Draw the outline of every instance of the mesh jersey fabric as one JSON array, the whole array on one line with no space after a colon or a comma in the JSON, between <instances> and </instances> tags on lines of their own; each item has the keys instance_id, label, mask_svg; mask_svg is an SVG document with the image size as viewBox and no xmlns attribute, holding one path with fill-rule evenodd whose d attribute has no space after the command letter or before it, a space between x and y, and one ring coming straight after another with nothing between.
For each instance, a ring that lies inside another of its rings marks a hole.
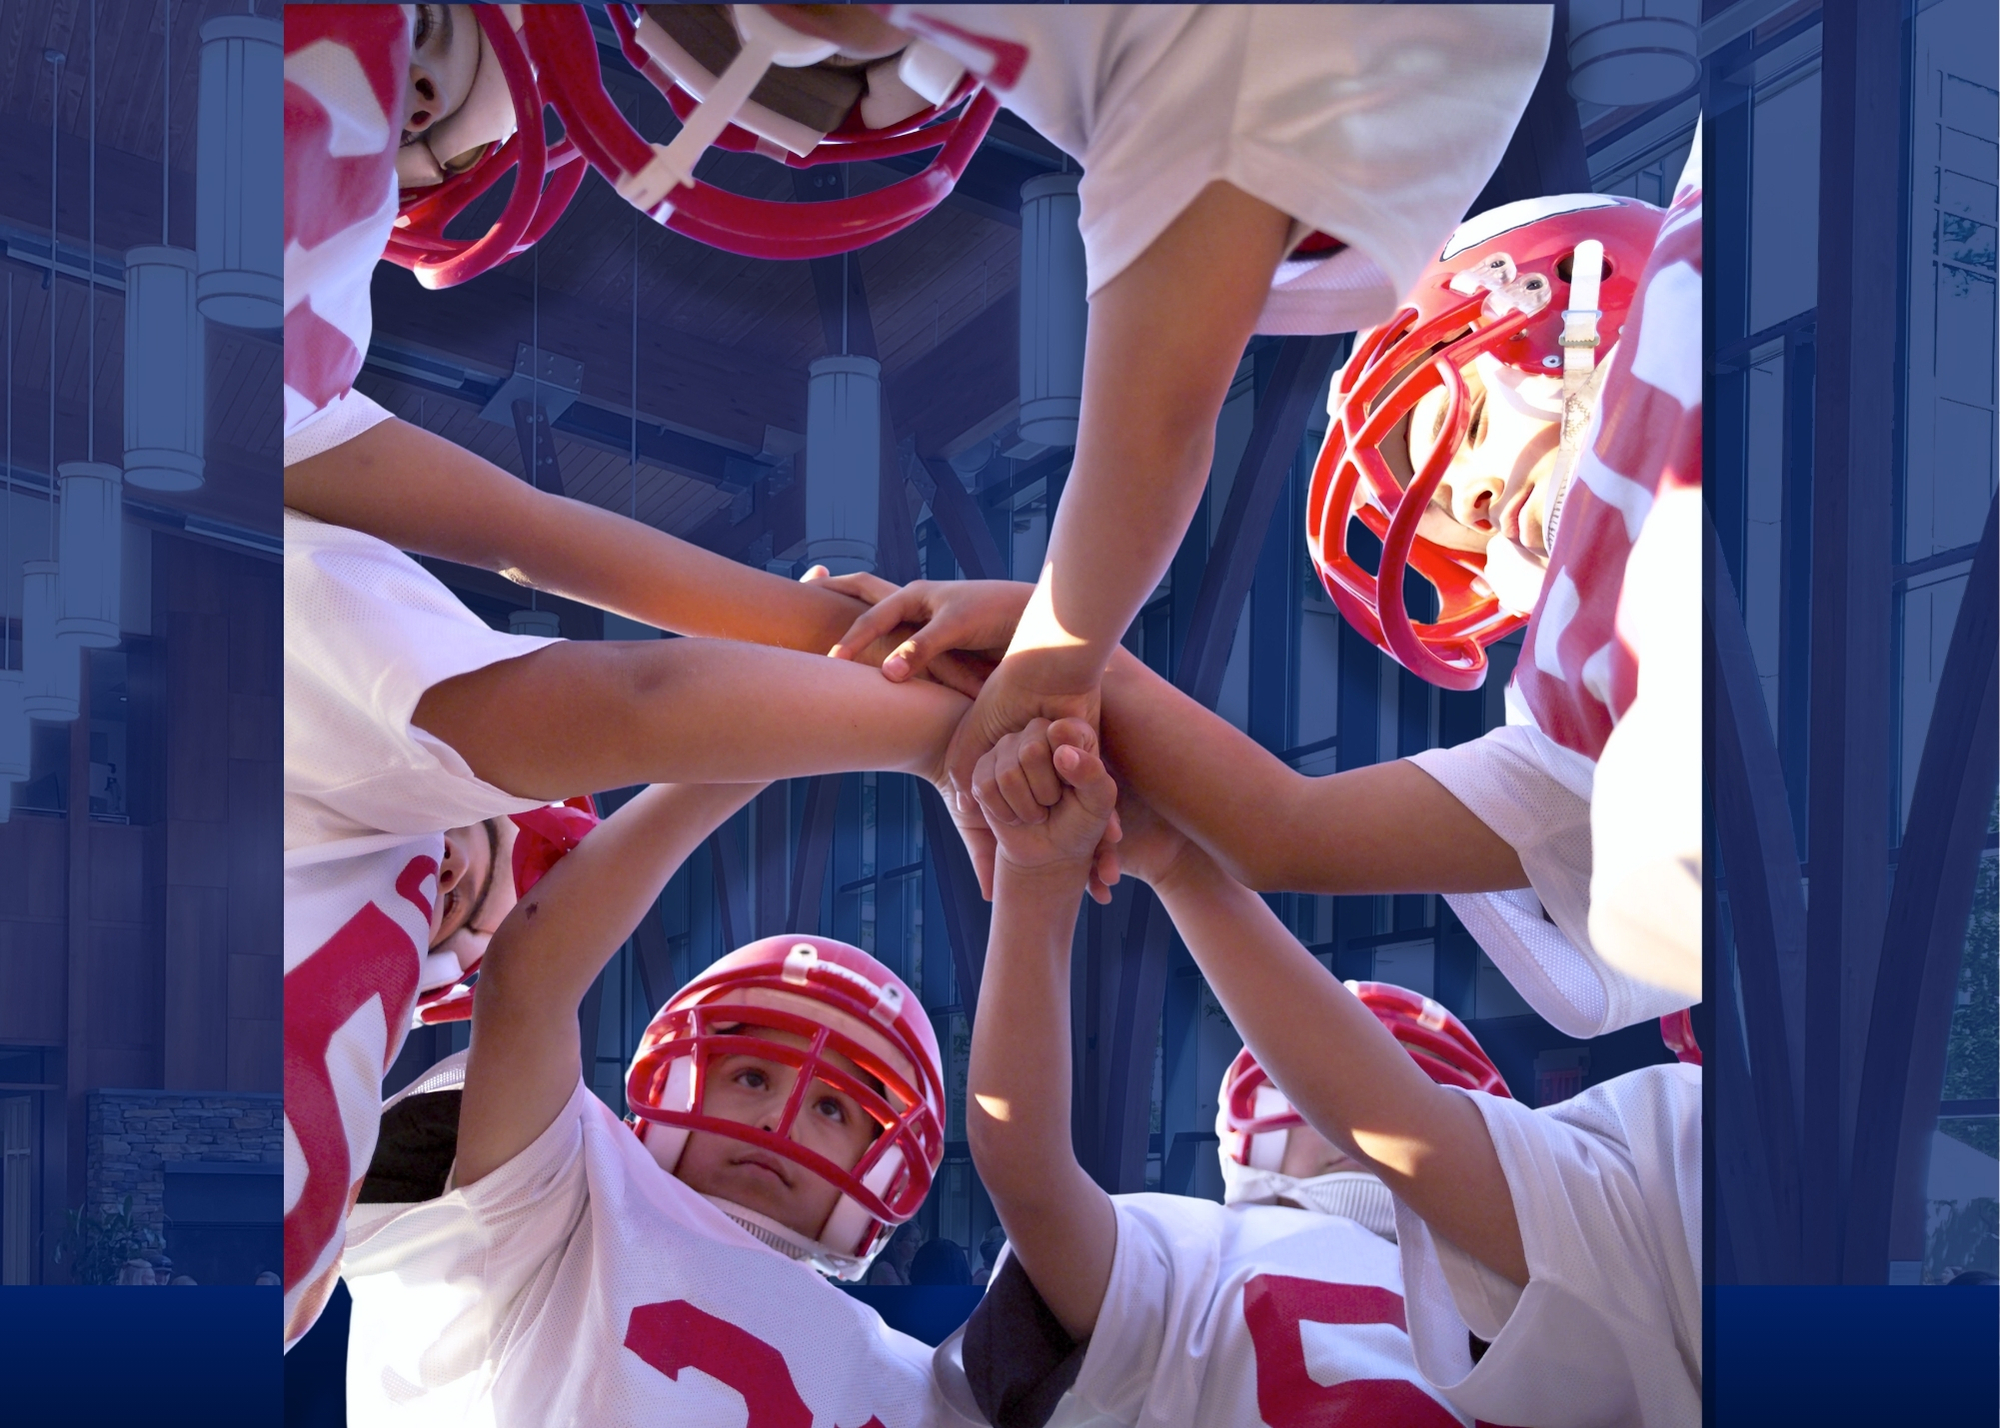
<instances>
[{"instance_id":1,"label":"mesh jersey fabric","mask_svg":"<svg viewBox=\"0 0 2000 1428\"><path fill-rule=\"evenodd\" d=\"M338 1270L344 1217L373 1154L380 1106L380 1081L405 1038L426 952L445 829L539 806L478 780L455 751L410 724L422 692L442 679L552 643L491 631L413 560L373 537L288 512L285 516L284 1010L286 1344L294 1342L312 1324Z\"/></svg>"},{"instance_id":2,"label":"mesh jersey fabric","mask_svg":"<svg viewBox=\"0 0 2000 1428\"><path fill-rule=\"evenodd\" d=\"M887 1328L876 1313L803 1266L758 1243L701 1196L661 1169L630 1130L580 1082L562 1112L529 1148L477 1183L356 1227L344 1271L354 1301L346 1382L350 1425L465 1423L527 1428L745 1421L837 1425L849 1428L965 1423L936 1390L929 1347Z\"/></svg>"},{"instance_id":3,"label":"mesh jersey fabric","mask_svg":"<svg viewBox=\"0 0 2000 1428\"><path fill-rule=\"evenodd\" d=\"M1630 468L1654 459L1647 446L1656 441L1664 452L1650 510L1628 557L1614 622L1620 648L1630 652L1631 701L1607 737L1599 762L1591 819L1596 857L1592 874L1590 936L1608 962L1630 975L1675 987L1694 1000L1701 994L1702 740L1702 659L1698 609L1703 540L1700 452L1701 412L1701 135L1699 122L1689 158L1644 280L1635 359L1623 376L1631 389L1613 394L1638 412L1638 432L1606 447Z\"/></svg>"},{"instance_id":4,"label":"mesh jersey fabric","mask_svg":"<svg viewBox=\"0 0 2000 1428\"><path fill-rule=\"evenodd\" d=\"M360 848L347 857L284 867L284 1018L283 1200L285 1345L288 1349L315 1321L337 1274L344 1220L370 1163L377 1137L381 1081L402 1046L411 1018L444 841L434 833Z\"/></svg>"},{"instance_id":5,"label":"mesh jersey fabric","mask_svg":"<svg viewBox=\"0 0 2000 1428\"><path fill-rule=\"evenodd\" d=\"M387 416L379 407L351 391L371 335L370 278L392 231L398 201L395 168L410 47L410 20L401 8L383 5L293 6L284 16L284 132L285 144L283 436L287 466L340 443Z\"/></svg>"},{"instance_id":6,"label":"mesh jersey fabric","mask_svg":"<svg viewBox=\"0 0 2000 1428\"><path fill-rule=\"evenodd\" d=\"M1008 107L1081 164L1080 204L1089 293L1094 293L1130 265L1208 184L1221 179L1348 245L1330 258L1287 265L1258 331L1340 333L1382 321L1445 242L1498 163L1541 72L1551 32L1547 9L1515 6L1075 6L896 5L887 18L951 53L1004 97Z\"/></svg>"},{"instance_id":7,"label":"mesh jersey fabric","mask_svg":"<svg viewBox=\"0 0 2000 1428\"><path fill-rule=\"evenodd\" d=\"M1272 1205L1224 1206L1198 1198L1147 1193L1114 1196L1117 1240L1109 1284L1077 1376L1049 1419L1051 1428L1236 1424L1319 1422L1393 1422L1415 1428L1446 1428L1467 1422L1423 1386L1406 1336L1397 1250L1388 1240L1345 1218ZM963 1331L939 1348L941 1361L958 1351Z\"/></svg>"},{"instance_id":8,"label":"mesh jersey fabric","mask_svg":"<svg viewBox=\"0 0 2000 1428\"><path fill-rule=\"evenodd\" d=\"M1417 1366L1437 1391L1463 1411L1486 1421L1558 1428L1680 1428L1701 1423L1701 1068L1676 1064L1650 1067L1607 1081L1555 1106L1534 1110L1510 1100L1475 1095L1508 1182L1530 1276L1525 1288L1517 1287L1440 1239L1399 1199L1397 1209L1401 1265ZM1469 1353L1468 1331L1491 1344L1475 1366Z\"/></svg>"}]
</instances>

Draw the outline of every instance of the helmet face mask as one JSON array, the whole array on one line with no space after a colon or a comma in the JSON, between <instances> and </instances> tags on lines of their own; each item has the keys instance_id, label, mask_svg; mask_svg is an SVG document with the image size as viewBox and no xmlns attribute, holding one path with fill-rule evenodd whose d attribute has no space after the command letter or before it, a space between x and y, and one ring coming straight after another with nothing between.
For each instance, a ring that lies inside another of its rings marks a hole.
<instances>
[{"instance_id":1,"label":"helmet face mask","mask_svg":"<svg viewBox=\"0 0 2000 1428\"><path fill-rule=\"evenodd\" d=\"M897 56L863 63L832 54L832 45L790 30L757 7L610 6L605 12L626 61L668 100L683 124L672 145L641 136L606 93L589 15L581 5L469 6L482 34L479 141L456 153L411 156L387 258L411 269L429 288L455 285L510 260L547 233L578 190L587 166L598 170L622 196L660 223L706 244L745 256L786 260L838 255L884 238L923 217L951 191L999 109L998 99L935 47L916 40ZM921 171L882 189L826 202L776 202L742 197L693 179L694 164L711 145L800 168L937 151ZM447 238L445 227L510 170L514 187L500 218L478 239ZM806 88L822 101L805 123L753 97L779 92L810 63L822 71ZM513 111L512 129L492 123L502 82ZM552 144L545 139L544 108L555 109L564 133ZM860 96L842 102L844 81ZM842 115L828 130L813 126Z\"/></svg>"},{"instance_id":2,"label":"helmet face mask","mask_svg":"<svg viewBox=\"0 0 2000 1428\"><path fill-rule=\"evenodd\" d=\"M641 1138L664 1169L676 1174L694 1133L723 1138L817 1178L837 1192L831 1211L811 1234L777 1217L775 1191L759 1206L712 1196L753 1235L832 1274L858 1279L895 1226L911 1218L921 1205L943 1156L944 1104L941 1063L926 1014L901 982L866 953L822 937L767 938L730 954L674 996L649 1025L628 1074L627 1100ZM709 1091L719 1060L744 1055L791 1070L783 1107L772 1124L755 1124L711 1113ZM836 1093L876 1127L872 1139L850 1167L815 1149L797 1134L819 1089Z\"/></svg>"},{"instance_id":3,"label":"helmet face mask","mask_svg":"<svg viewBox=\"0 0 2000 1428\"><path fill-rule=\"evenodd\" d=\"M1531 450L1536 409L1548 404L1547 379L1565 375L1565 318L1577 245L1596 238L1604 249L1594 340L1605 350L1616 342L1664 212L1637 201L1603 195L1579 195L1509 204L1464 223L1394 318L1361 337L1329 393L1330 425L1312 476L1307 513L1309 546L1325 587L1351 625L1411 671L1448 689L1475 689L1486 675L1484 647L1527 622L1514 577L1508 606L1497 597L1480 542L1450 529L1454 518L1433 505L1485 410L1513 429L1493 454L1521 458L1489 508L1492 516L1512 520L1530 497L1544 453ZM1413 571L1436 591L1438 614L1426 623L1411 619L1404 597L1404 572ZM1382 545L1373 573L1347 549L1355 520ZM1410 441L1410 424L1421 403L1435 439Z\"/></svg>"}]
</instances>

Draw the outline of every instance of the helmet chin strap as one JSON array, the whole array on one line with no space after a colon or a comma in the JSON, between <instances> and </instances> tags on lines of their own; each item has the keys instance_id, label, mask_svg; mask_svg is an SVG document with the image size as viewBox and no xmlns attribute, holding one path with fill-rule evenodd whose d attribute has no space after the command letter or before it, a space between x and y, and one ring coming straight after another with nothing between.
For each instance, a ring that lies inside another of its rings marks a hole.
<instances>
[{"instance_id":1,"label":"helmet chin strap","mask_svg":"<svg viewBox=\"0 0 2000 1428\"><path fill-rule=\"evenodd\" d=\"M1598 306L1604 260L1604 246L1598 239L1580 241L1573 253L1570 286L1571 306L1563 310L1564 326L1557 343L1563 350L1563 409L1559 450L1552 477L1555 487L1549 503L1545 541L1552 553L1561 511L1599 386L1597 351L1601 341L1597 326L1603 314Z\"/></svg>"},{"instance_id":2,"label":"helmet chin strap","mask_svg":"<svg viewBox=\"0 0 2000 1428\"><path fill-rule=\"evenodd\" d=\"M693 185L696 164L734 118L768 70L774 66L793 68L813 65L839 52L839 44L795 31L753 4L730 7L742 42L740 49L670 143L654 146L654 156L647 166L618 185L621 195L650 213L676 188Z\"/></svg>"}]
</instances>

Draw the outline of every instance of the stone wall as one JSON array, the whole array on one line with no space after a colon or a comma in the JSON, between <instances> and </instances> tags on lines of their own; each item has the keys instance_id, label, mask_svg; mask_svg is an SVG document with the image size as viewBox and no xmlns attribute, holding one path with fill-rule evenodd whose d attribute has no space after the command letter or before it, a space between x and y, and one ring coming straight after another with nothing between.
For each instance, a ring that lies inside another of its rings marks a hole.
<instances>
[{"instance_id":1,"label":"stone wall","mask_svg":"<svg viewBox=\"0 0 2000 1428\"><path fill-rule=\"evenodd\" d=\"M126 1195L131 1195L134 1217L141 1226L163 1233L165 1175L175 1162L282 1164L282 1096L275 1093L233 1092L185 1092L103 1089L87 1092L86 1205L91 1214L117 1210Z\"/></svg>"}]
</instances>

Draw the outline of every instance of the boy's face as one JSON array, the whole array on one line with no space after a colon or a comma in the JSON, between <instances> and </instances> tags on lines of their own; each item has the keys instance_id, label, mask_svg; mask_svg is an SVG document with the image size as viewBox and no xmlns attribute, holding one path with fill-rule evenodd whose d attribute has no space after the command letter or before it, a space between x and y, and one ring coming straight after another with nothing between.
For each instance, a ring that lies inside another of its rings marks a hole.
<instances>
[{"instance_id":1,"label":"boy's face","mask_svg":"<svg viewBox=\"0 0 2000 1428\"><path fill-rule=\"evenodd\" d=\"M438 877L438 894L433 903L429 951L443 950L448 943L460 955L461 965L470 966L482 957L488 940L517 902L512 873L514 845L519 831L511 818L501 817L446 831L444 856Z\"/></svg>"},{"instance_id":2,"label":"boy's face","mask_svg":"<svg viewBox=\"0 0 2000 1428\"><path fill-rule=\"evenodd\" d=\"M403 128L406 138L423 134L455 111L466 101L479 67L480 33L470 5L418 5L405 8L413 12L412 50L405 96Z\"/></svg>"},{"instance_id":3,"label":"boy's face","mask_svg":"<svg viewBox=\"0 0 2000 1428\"><path fill-rule=\"evenodd\" d=\"M1362 1167L1309 1126L1302 1125L1289 1128L1280 1173L1298 1179L1309 1179L1338 1171L1360 1171Z\"/></svg>"},{"instance_id":4,"label":"boy's face","mask_svg":"<svg viewBox=\"0 0 2000 1428\"><path fill-rule=\"evenodd\" d=\"M1420 520L1419 533L1440 547L1483 552L1496 537L1514 541L1529 558L1547 562L1546 505L1560 438L1560 380L1556 378L1529 377L1513 379L1488 358L1463 371L1471 413L1469 430ZM1449 402L1442 387L1422 397L1411 413L1408 436L1410 472L1421 470L1441 434Z\"/></svg>"},{"instance_id":5,"label":"boy's face","mask_svg":"<svg viewBox=\"0 0 2000 1428\"><path fill-rule=\"evenodd\" d=\"M695 1190L753 1210L810 1239L818 1236L840 1197L836 1187L794 1163L728 1136L692 1131L673 1173ZM701 1113L775 1132L799 1071L779 1059L739 1053L713 1057L708 1066ZM816 1079L808 1090L791 1134L794 1140L846 1169L855 1166L879 1132L876 1122L847 1094ZM803 1035L783 1030L745 1027L742 1034L801 1049L809 1043ZM860 1077L861 1072L837 1053L827 1053L831 1062Z\"/></svg>"}]
</instances>

